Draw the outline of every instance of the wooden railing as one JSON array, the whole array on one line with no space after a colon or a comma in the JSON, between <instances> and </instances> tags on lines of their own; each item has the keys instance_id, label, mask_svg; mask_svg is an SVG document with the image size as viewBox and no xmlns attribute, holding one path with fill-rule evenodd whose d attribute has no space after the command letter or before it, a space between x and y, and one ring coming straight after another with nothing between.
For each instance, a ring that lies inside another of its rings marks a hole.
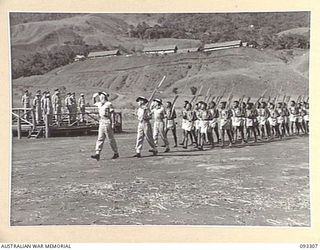
<instances>
[{"instance_id":1,"label":"wooden railing","mask_svg":"<svg viewBox=\"0 0 320 250\"><path fill-rule=\"evenodd\" d=\"M35 112L33 108L13 108L12 111L13 118L13 122L14 122L16 118L17 122L17 135L20 140L22 136L21 129L21 121L23 121L28 124L33 128L31 129L36 129L36 121ZM31 113L31 123L28 118L28 117Z\"/></svg>"},{"instance_id":2,"label":"wooden railing","mask_svg":"<svg viewBox=\"0 0 320 250\"><path fill-rule=\"evenodd\" d=\"M36 118L35 109L31 108L12 108L12 124L17 124L17 134L19 140L22 136L22 131L21 127L22 123L29 125L32 130L36 130L38 126L44 127L45 135L46 138L50 137L52 129L61 127L68 128L86 126L99 125L99 114L95 107L89 107L84 113L80 112L72 113L50 114L43 114L41 125L37 123ZM119 112L115 112L115 122L116 120L115 129L116 132L122 132L122 114ZM31 119L28 117L31 116Z\"/></svg>"}]
</instances>

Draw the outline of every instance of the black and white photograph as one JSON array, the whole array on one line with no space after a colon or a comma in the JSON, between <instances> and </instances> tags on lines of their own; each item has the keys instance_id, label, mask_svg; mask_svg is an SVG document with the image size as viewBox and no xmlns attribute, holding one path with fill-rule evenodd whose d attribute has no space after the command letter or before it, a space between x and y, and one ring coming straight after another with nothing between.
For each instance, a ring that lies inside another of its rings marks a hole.
<instances>
[{"instance_id":1,"label":"black and white photograph","mask_svg":"<svg viewBox=\"0 0 320 250\"><path fill-rule=\"evenodd\" d=\"M263 12L139 13L8 12L10 41L11 105L10 226L89 225L140 225L252 227L308 228L312 226L311 215L309 161L309 81L310 11Z\"/></svg>"}]
</instances>

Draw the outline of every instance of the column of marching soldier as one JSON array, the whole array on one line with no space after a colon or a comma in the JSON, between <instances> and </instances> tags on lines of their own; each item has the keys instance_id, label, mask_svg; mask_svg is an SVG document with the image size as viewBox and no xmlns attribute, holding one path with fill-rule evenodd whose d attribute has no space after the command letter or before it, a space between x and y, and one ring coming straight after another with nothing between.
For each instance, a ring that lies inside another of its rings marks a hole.
<instances>
[{"instance_id":1,"label":"column of marching soldier","mask_svg":"<svg viewBox=\"0 0 320 250\"><path fill-rule=\"evenodd\" d=\"M189 138L191 144L198 150L204 150L204 146L208 145L212 148L219 143L223 148L225 145L225 137L228 136L229 146L239 143L239 136L243 144L247 143L252 139L254 142L268 140L281 139L284 137L309 133L309 102L300 96L296 101L292 100L288 97L284 96L283 101L276 102L278 97L264 101L262 96L255 103L251 102L249 97L245 103L244 96L238 100L231 101L230 95L227 101L221 101L223 96L219 96L215 102L213 98L208 102L202 101L197 102L193 108L192 101L185 101L181 116L182 120L181 127L183 131L183 139L180 144L186 150L189 145ZM157 156L158 150L159 135L164 143L165 153L170 152L169 142L167 136L169 131L172 131L174 142L174 147L178 146L177 142L175 101L167 101L165 106L161 99L153 98L154 94L148 99L140 95L136 100L138 104L137 114L138 122L138 126L136 142L136 154L133 156L140 158L144 139L146 139L151 149L148 151ZM113 160L119 157L117 146L113 133L114 120L112 117L113 109L112 105L108 100L108 94L104 92L100 92L93 96L94 102L99 108L100 117L100 122L98 139L96 145L96 154L91 157L99 161L104 140L108 136L111 147L114 152ZM150 121L153 119L153 127ZM96 102L98 96L100 100Z\"/></svg>"},{"instance_id":2,"label":"column of marching soldier","mask_svg":"<svg viewBox=\"0 0 320 250\"><path fill-rule=\"evenodd\" d=\"M205 144L212 148L218 144L225 147L225 137L228 138L229 146L240 143L244 144L250 141L282 139L284 137L309 133L309 106L308 99L300 98L290 101L290 97L284 96L282 101L277 102L278 97L264 101L262 95L256 102L250 102L250 97L244 102L244 96L238 100L232 100L232 94L225 101L221 101L223 96L193 103L196 98L190 101L185 101L181 115L182 140L180 144L186 150L191 144L198 150L204 150ZM140 157L144 139L146 139L151 148L149 152L156 156L158 152L159 136L164 141L165 153L170 151L169 142L167 137L169 130L173 131L174 147L178 147L177 136L177 127L175 105L176 98L172 101L167 101L165 106L161 99L153 98L154 94L148 99L140 95L136 100L138 107L137 111L138 125L136 144L136 153L133 157ZM93 95L93 104L98 107L100 115L98 137L96 144L95 154L90 157L99 160L104 141L108 137L110 145L114 153L112 159L117 159L119 155L116 141L114 137L114 110L106 92L98 92ZM59 98L59 90L55 90L55 94L51 97L49 93L43 93L43 97L38 90L33 103L37 113L37 107L41 107L45 115L52 106L54 116L61 113L61 98ZM74 113L75 96L69 92L65 101L68 112ZM82 93L78 103L84 103L80 110L85 106L84 97ZM26 107L28 91L21 100ZM153 126L150 124L153 118Z\"/></svg>"},{"instance_id":3,"label":"column of marching soldier","mask_svg":"<svg viewBox=\"0 0 320 250\"><path fill-rule=\"evenodd\" d=\"M62 116L63 101L59 89L55 89L53 94L51 96L50 91L45 91L41 93L41 90L36 91L35 97L31 100L31 95L27 89L21 99L22 106L27 109L24 112L24 119L29 120L30 113L28 112L27 108L34 108L35 112L35 119L37 124L39 124L45 119L46 115L49 115L49 124L52 124L53 119L58 126L61 121ZM85 97L82 92L77 102L75 94L69 92L64 100L66 111L66 113L70 115L68 116L69 122L73 122L77 119L78 109L80 110L79 117L80 122L84 122L84 117L86 104L85 101Z\"/></svg>"}]
</instances>

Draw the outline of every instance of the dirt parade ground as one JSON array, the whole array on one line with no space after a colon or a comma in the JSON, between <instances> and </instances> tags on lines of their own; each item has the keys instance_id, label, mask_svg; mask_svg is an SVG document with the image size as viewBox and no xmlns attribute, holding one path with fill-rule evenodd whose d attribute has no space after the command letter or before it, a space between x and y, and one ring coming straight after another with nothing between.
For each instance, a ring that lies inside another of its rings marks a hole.
<instances>
[{"instance_id":1,"label":"dirt parade ground","mask_svg":"<svg viewBox=\"0 0 320 250\"><path fill-rule=\"evenodd\" d=\"M94 151L96 136L66 137L33 140L24 138L20 141L13 137L12 158L11 225L227 225L250 226L310 226L309 153L309 142L307 136L285 138L281 141L251 143L229 147L212 149L207 148L203 151L194 150L191 146L186 151L180 147L171 149L170 153L162 153L165 148L160 148L159 156L152 156L146 143L140 159L133 158L136 133L134 131L116 135L120 154L120 159L110 160L112 153L108 143L106 143L99 163L89 157Z\"/></svg>"}]
</instances>

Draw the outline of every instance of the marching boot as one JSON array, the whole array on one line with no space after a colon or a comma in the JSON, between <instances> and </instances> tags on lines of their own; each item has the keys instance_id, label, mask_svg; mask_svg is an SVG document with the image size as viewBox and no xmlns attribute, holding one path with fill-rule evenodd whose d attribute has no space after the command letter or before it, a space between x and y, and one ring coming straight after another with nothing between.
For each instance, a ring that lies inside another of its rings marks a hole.
<instances>
[{"instance_id":1,"label":"marching boot","mask_svg":"<svg viewBox=\"0 0 320 250\"><path fill-rule=\"evenodd\" d=\"M100 159L100 155L98 154L94 154L96 155L91 155L92 160L93 159L96 159L98 162Z\"/></svg>"}]
</instances>

